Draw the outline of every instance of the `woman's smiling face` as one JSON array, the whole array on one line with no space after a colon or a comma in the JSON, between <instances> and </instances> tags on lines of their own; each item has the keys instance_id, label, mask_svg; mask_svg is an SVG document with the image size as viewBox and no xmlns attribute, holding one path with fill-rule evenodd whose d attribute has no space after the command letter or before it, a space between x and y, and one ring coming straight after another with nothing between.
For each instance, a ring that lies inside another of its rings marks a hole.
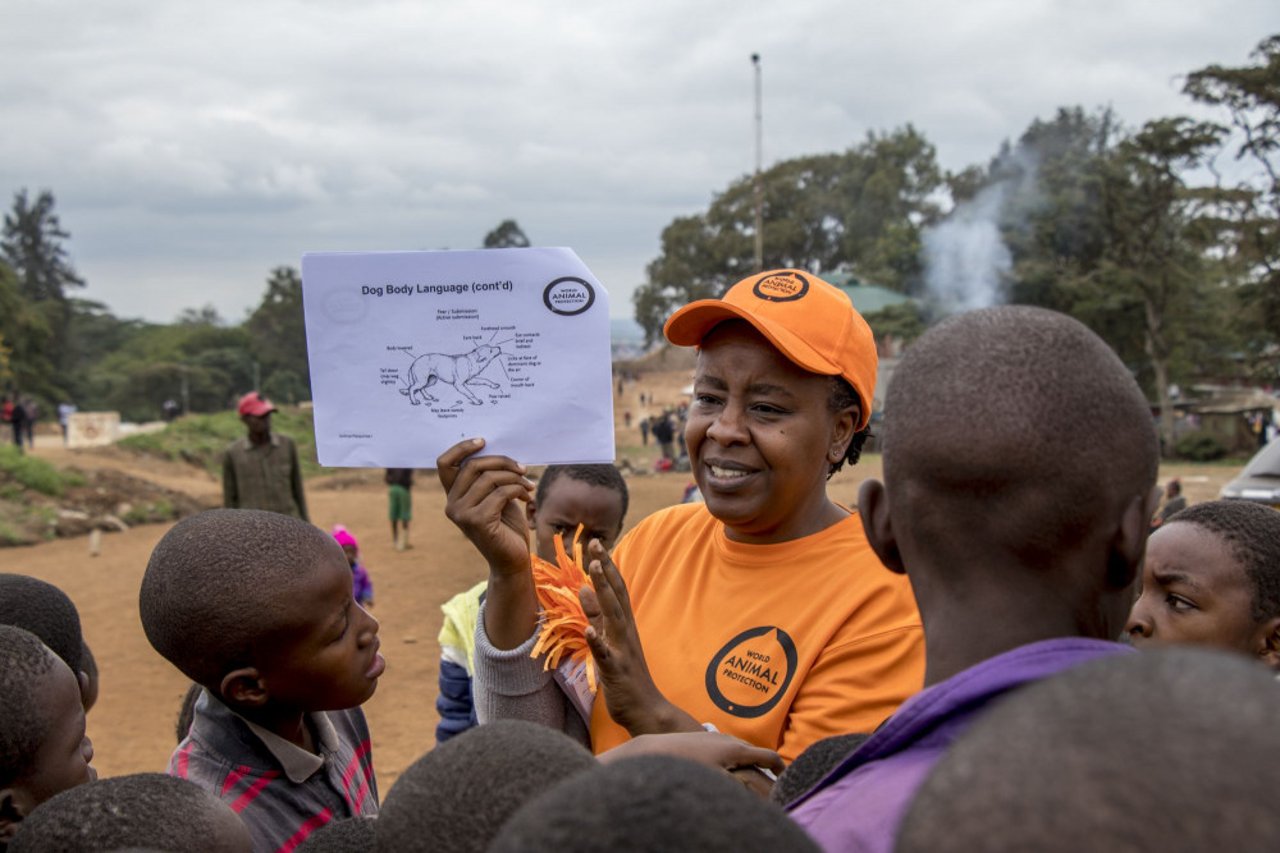
<instances>
[{"instance_id":1,"label":"woman's smiling face","mask_svg":"<svg viewBox=\"0 0 1280 853\"><path fill-rule=\"evenodd\" d=\"M727 321L714 328L701 342L694 382L694 392L685 434L695 477L709 511L726 525L730 539L758 543L782 542L814 533L829 525L832 506L826 496L826 478L832 458L841 458L853 433L857 408L831 413L832 378L814 374L796 366L750 325L741 321Z\"/></svg>"}]
</instances>

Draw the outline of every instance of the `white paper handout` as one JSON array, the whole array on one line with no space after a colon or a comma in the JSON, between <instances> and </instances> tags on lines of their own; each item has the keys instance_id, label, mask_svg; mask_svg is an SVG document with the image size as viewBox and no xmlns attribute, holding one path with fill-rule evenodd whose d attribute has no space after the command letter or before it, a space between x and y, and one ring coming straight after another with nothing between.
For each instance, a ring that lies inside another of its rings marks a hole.
<instances>
[{"instance_id":1,"label":"white paper handout","mask_svg":"<svg viewBox=\"0 0 1280 853\"><path fill-rule=\"evenodd\" d=\"M309 253L302 258L303 296L318 455L321 465L357 467L433 467L440 453L463 438L484 437L486 454L505 454L525 464L613 462L614 446L608 305L605 290L572 250L565 248L516 248L472 251Z\"/></svg>"}]
</instances>

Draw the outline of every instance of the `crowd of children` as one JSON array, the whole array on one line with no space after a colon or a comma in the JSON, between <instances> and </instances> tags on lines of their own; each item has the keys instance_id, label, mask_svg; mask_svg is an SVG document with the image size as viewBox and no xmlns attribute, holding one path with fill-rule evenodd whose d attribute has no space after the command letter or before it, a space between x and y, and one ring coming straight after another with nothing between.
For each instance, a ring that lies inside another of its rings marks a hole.
<instances>
[{"instance_id":1,"label":"crowd of children","mask_svg":"<svg viewBox=\"0 0 1280 853\"><path fill-rule=\"evenodd\" d=\"M853 509L826 499L825 476L859 455L875 362L822 338L822 324L794 320L806 294L825 293L820 279L793 271L749 280L737 295L680 315L668 335L700 348L688 442L705 502L663 510L622 537L627 485L613 465L551 466L533 486L524 467L465 441L440 459L448 513L490 563L490 579L445 603L437 742L380 798L364 704L384 673L371 585L354 534L340 526L327 533L298 518L260 510L211 510L176 523L154 548L138 593L142 626L153 647L192 682L168 771L96 780L84 720L97 694L96 671L73 602L56 586L19 574L0 574L0 850L47 850L888 850L1272 849L1280 828L1268 795L1280 779L1280 686L1280 512L1242 501L1211 501L1170 512L1156 528L1158 448L1144 397L1126 367L1088 328L1061 314L1016 306L965 313L932 326L903 356L887 396L883 429L883 481L866 480ZM528 554L548 560L581 526L591 584L579 593L601 682L594 704L529 654L538 630ZM402 542L408 509L401 505L391 533Z\"/></svg>"}]
</instances>

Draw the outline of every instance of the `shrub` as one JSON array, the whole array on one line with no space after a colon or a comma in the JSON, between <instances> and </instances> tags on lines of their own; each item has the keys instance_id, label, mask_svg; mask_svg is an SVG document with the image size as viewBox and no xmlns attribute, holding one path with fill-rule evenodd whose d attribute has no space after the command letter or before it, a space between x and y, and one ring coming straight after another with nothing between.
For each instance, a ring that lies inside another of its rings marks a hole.
<instances>
[{"instance_id":1,"label":"shrub","mask_svg":"<svg viewBox=\"0 0 1280 853\"><path fill-rule=\"evenodd\" d=\"M0 446L0 473L4 478L15 482L26 488L51 496L58 496L62 494L66 486L75 484L74 479L60 473L56 468L45 461L30 455L24 454L14 445Z\"/></svg>"},{"instance_id":2,"label":"shrub","mask_svg":"<svg viewBox=\"0 0 1280 853\"><path fill-rule=\"evenodd\" d=\"M1197 431L1186 434L1176 442L1175 452L1178 457L1200 462L1213 461L1227 456L1227 450L1217 438L1208 432Z\"/></svg>"}]
</instances>

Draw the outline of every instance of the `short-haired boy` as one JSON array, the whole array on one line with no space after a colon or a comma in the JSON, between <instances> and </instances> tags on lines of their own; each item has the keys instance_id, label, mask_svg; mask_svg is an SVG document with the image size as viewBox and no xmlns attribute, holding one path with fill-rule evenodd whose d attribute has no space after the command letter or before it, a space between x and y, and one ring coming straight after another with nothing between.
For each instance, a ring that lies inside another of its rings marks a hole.
<instances>
[{"instance_id":1,"label":"short-haired boy","mask_svg":"<svg viewBox=\"0 0 1280 853\"><path fill-rule=\"evenodd\" d=\"M1280 671L1280 512L1256 503L1220 500L1196 504L1173 515L1150 536L1137 599L1131 611L1127 629L1134 645L1191 644L1212 646L1248 655Z\"/></svg>"},{"instance_id":2,"label":"short-haired boy","mask_svg":"<svg viewBox=\"0 0 1280 853\"><path fill-rule=\"evenodd\" d=\"M243 818L253 837L255 850L291 849L315 829L335 819L377 814L378 800L367 725L359 706L373 695L385 664L379 650L378 623L352 598L351 573L343 552L331 536L303 521L277 513L254 510L212 510L180 521L163 537L150 558L141 587L140 612L146 635L157 651L203 688L190 733L173 754L169 774L190 780L218 796Z\"/></svg>"},{"instance_id":3,"label":"short-haired boy","mask_svg":"<svg viewBox=\"0 0 1280 853\"><path fill-rule=\"evenodd\" d=\"M41 803L60 792L96 778L92 768L93 746L85 734L85 716L78 679L67 665L29 631L12 626L0 624L0 851L4 850L26 816Z\"/></svg>"},{"instance_id":4,"label":"short-haired boy","mask_svg":"<svg viewBox=\"0 0 1280 853\"><path fill-rule=\"evenodd\" d=\"M549 562L555 562L555 538L562 537L567 551L572 552L572 538L579 525L583 526L580 542L585 543L596 537L610 550L620 535L629 503L629 491L621 474L613 464L573 464L548 466L539 479L534 498L527 506L527 518L534 535L536 556ZM442 652L439 675L437 743L442 743L477 724L472 691L476 624L487 582L483 582L455 596L443 605L444 621L439 636Z\"/></svg>"},{"instance_id":5,"label":"short-haired boy","mask_svg":"<svg viewBox=\"0 0 1280 853\"><path fill-rule=\"evenodd\" d=\"M204 853L247 853L253 848L247 827L226 804L199 786L161 773L144 773L113 777L69 790L50 799L23 824L11 847L12 853L48 853L52 851L200 851Z\"/></svg>"},{"instance_id":6,"label":"short-haired boy","mask_svg":"<svg viewBox=\"0 0 1280 853\"><path fill-rule=\"evenodd\" d=\"M886 398L883 454L884 482L867 481L859 493L859 507L870 543L887 568L907 575L920 607L926 640L926 685L817 785L790 805L791 815L827 850L891 851L900 820L921 782L950 745L992 701L1015 688L1089 661L1130 651L1119 643L1156 500L1157 442L1145 397L1124 364L1095 334L1071 317L1033 307L1003 307L956 315L933 327L907 350L896 370Z\"/></svg>"},{"instance_id":7,"label":"short-haired boy","mask_svg":"<svg viewBox=\"0 0 1280 853\"><path fill-rule=\"evenodd\" d=\"M83 639L81 623L77 608L68 595L55 585L31 576L14 573L0 573L0 624L17 626L33 633L75 673L80 687L84 708L87 712L96 701L98 684L96 662Z\"/></svg>"}]
</instances>

